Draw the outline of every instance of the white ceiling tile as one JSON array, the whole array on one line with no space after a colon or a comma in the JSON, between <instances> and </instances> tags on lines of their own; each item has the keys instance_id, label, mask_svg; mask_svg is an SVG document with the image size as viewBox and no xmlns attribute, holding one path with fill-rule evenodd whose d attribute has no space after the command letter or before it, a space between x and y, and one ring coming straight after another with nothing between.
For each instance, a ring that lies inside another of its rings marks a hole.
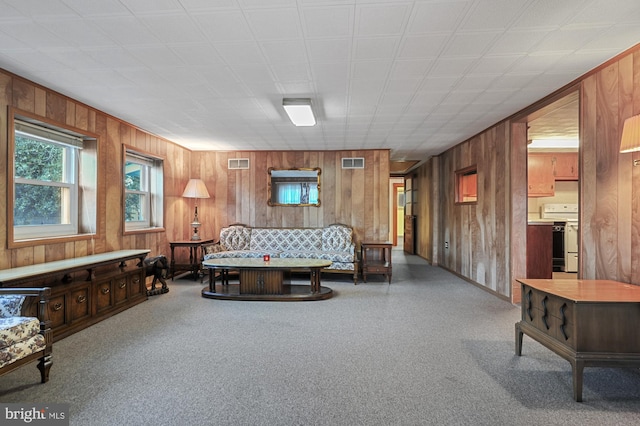
<instances>
[{"instance_id":1,"label":"white ceiling tile","mask_svg":"<svg viewBox=\"0 0 640 426\"><path fill-rule=\"evenodd\" d=\"M134 58L149 67L160 66L165 66L180 63L179 57L167 47L159 45L161 46L134 46L126 49Z\"/></svg>"},{"instance_id":2,"label":"white ceiling tile","mask_svg":"<svg viewBox=\"0 0 640 426\"><path fill-rule=\"evenodd\" d=\"M0 27L3 32L13 38L19 40L26 45L37 50L49 48L61 48L67 46L69 44L59 37L50 32L45 28L31 21L29 22L20 21L7 23L3 23Z\"/></svg>"},{"instance_id":3,"label":"white ceiling tile","mask_svg":"<svg viewBox=\"0 0 640 426\"><path fill-rule=\"evenodd\" d=\"M549 31L541 30L515 30L513 31L507 31L495 41L493 45L487 53L491 55L503 55L526 54L535 46L543 40L547 35Z\"/></svg>"},{"instance_id":4,"label":"white ceiling tile","mask_svg":"<svg viewBox=\"0 0 640 426\"><path fill-rule=\"evenodd\" d=\"M518 18L522 15L525 10L524 6L526 6L531 0L484 0L480 1L476 1L473 8L468 12L466 17L460 27L461 30L469 31L482 30L505 30Z\"/></svg>"},{"instance_id":5,"label":"white ceiling tile","mask_svg":"<svg viewBox=\"0 0 640 426\"><path fill-rule=\"evenodd\" d=\"M356 36L378 36L399 35L403 33L410 9L408 4L395 4L390 3L381 5L365 5L356 7L356 28L355 32Z\"/></svg>"},{"instance_id":6,"label":"white ceiling tile","mask_svg":"<svg viewBox=\"0 0 640 426\"><path fill-rule=\"evenodd\" d=\"M237 8L237 4L235 0L180 0L180 2L186 10L190 12L195 11L218 9L222 9ZM74 0L77 1L86 1L84 0ZM102 1L100 0L92 0L95 1Z\"/></svg>"},{"instance_id":7,"label":"white ceiling tile","mask_svg":"<svg viewBox=\"0 0 640 426\"><path fill-rule=\"evenodd\" d=\"M453 35L448 42L446 47L442 53L442 57L459 56L478 56L487 51L498 37L498 33L492 32L475 32L473 33L465 33Z\"/></svg>"},{"instance_id":8,"label":"white ceiling tile","mask_svg":"<svg viewBox=\"0 0 640 426\"><path fill-rule=\"evenodd\" d=\"M396 60L393 64L390 78L395 79L409 79L422 78L432 66L436 59L419 59L417 60Z\"/></svg>"},{"instance_id":9,"label":"white ceiling tile","mask_svg":"<svg viewBox=\"0 0 640 426\"><path fill-rule=\"evenodd\" d=\"M439 32L451 33L455 30L462 18L473 2L474 1L437 1L416 4L408 27L407 33L412 35Z\"/></svg>"},{"instance_id":10,"label":"white ceiling tile","mask_svg":"<svg viewBox=\"0 0 640 426\"><path fill-rule=\"evenodd\" d=\"M282 64L272 65L271 69L273 70L276 80L280 82L305 81L310 81L311 77L309 70L307 65L299 63L297 64Z\"/></svg>"},{"instance_id":11,"label":"white ceiling tile","mask_svg":"<svg viewBox=\"0 0 640 426\"><path fill-rule=\"evenodd\" d=\"M291 41L273 41L261 43L261 47L268 62L279 65L284 64L307 63L306 49L302 40L293 40Z\"/></svg>"},{"instance_id":12,"label":"white ceiling tile","mask_svg":"<svg viewBox=\"0 0 640 426\"><path fill-rule=\"evenodd\" d=\"M204 66L222 63L222 60L215 48L211 45L207 43L184 43L186 44L172 45L168 45L184 64L194 66Z\"/></svg>"},{"instance_id":13,"label":"white ceiling tile","mask_svg":"<svg viewBox=\"0 0 640 426\"><path fill-rule=\"evenodd\" d=\"M242 64L263 63L264 61L261 50L255 42L236 42L234 43L219 43L215 44L216 51L225 62L230 65Z\"/></svg>"},{"instance_id":14,"label":"white ceiling tile","mask_svg":"<svg viewBox=\"0 0 640 426\"><path fill-rule=\"evenodd\" d=\"M396 53L398 44L400 39L396 37L391 38L388 37L384 38L364 38L356 39L354 49L353 60L384 59L393 59Z\"/></svg>"},{"instance_id":15,"label":"white ceiling tile","mask_svg":"<svg viewBox=\"0 0 640 426\"><path fill-rule=\"evenodd\" d=\"M130 10L135 13L163 13L170 12L172 13L182 11L183 7L178 0L118 0L122 3Z\"/></svg>"},{"instance_id":16,"label":"white ceiling tile","mask_svg":"<svg viewBox=\"0 0 640 426\"><path fill-rule=\"evenodd\" d=\"M398 57L402 59L411 59L434 58L440 55L441 52L450 36L438 34L436 35L416 36L404 37Z\"/></svg>"},{"instance_id":17,"label":"white ceiling tile","mask_svg":"<svg viewBox=\"0 0 640 426\"><path fill-rule=\"evenodd\" d=\"M558 51L556 52L544 52L535 54L533 53L525 57L520 61L513 65L510 71L515 72L526 72L543 73L548 71L553 65L571 52L567 51Z\"/></svg>"},{"instance_id":18,"label":"white ceiling tile","mask_svg":"<svg viewBox=\"0 0 640 426\"><path fill-rule=\"evenodd\" d=\"M75 17L76 13L70 8L62 2L58 0L41 1L37 0L4 0L4 3L8 4L15 10L19 11L24 16L36 18L68 17L67 18ZM13 15L12 10L8 10L9 14Z\"/></svg>"},{"instance_id":19,"label":"white ceiling tile","mask_svg":"<svg viewBox=\"0 0 640 426\"><path fill-rule=\"evenodd\" d=\"M484 74L505 73L513 64L522 59L526 55L486 55L477 60L473 65L469 72L476 74Z\"/></svg>"},{"instance_id":20,"label":"white ceiling tile","mask_svg":"<svg viewBox=\"0 0 640 426\"><path fill-rule=\"evenodd\" d=\"M353 33L353 21L354 7L315 7L313 8L305 8L302 10L304 31L306 36L310 38L327 37L333 38L342 37L350 37Z\"/></svg>"},{"instance_id":21,"label":"white ceiling tile","mask_svg":"<svg viewBox=\"0 0 640 426\"><path fill-rule=\"evenodd\" d=\"M297 10L293 8L288 8L284 9L257 9L245 11L245 15L255 37L264 40L276 40L296 38L301 37L301 30Z\"/></svg>"},{"instance_id":22,"label":"white ceiling tile","mask_svg":"<svg viewBox=\"0 0 640 426\"><path fill-rule=\"evenodd\" d=\"M350 59L351 53L351 39L332 39L330 40L324 39L322 40L308 40L307 42L309 59L312 62L329 62L333 63L338 62L346 62Z\"/></svg>"},{"instance_id":23,"label":"white ceiling tile","mask_svg":"<svg viewBox=\"0 0 640 426\"><path fill-rule=\"evenodd\" d=\"M387 77L391 64L389 61L362 61L353 63L351 77L355 80L365 79L369 80L374 79L383 81Z\"/></svg>"},{"instance_id":24,"label":"white ceiling tile","mask_svg":"<svg viewBox=\"0 0 640 426\"><path fill-rule=\"evenodd\" d=\"M476 57L456 57L454 58L443 58L437 61L429 71L429 75L434 77L443 76L463 76L471 66L478 58Z\"/></svg>"},{"instance_id":25,"label":"white ceiling tile","mask_svg":"<svg viewBox=\"0 0 640 426\"><path fill-rule=\"evenodd\" d=\"M240 11L220 11L213 13L201 13L191 17L201 30L211 42L232 42L253 40L253 36L249 27L243 15Z\"/></svg>"},{"instance_id":26,"label":"white ceiling tile","mask_svg":"<svg viewBox=\"0 0 640 426\"><path fill-rule=\"evenodd\" d=\"M87 21L97 27L117 43L121 46L159 43L159 41L149 30L144 27L139 20L132 16L123 16L117 17L92 18Z\"/></svg>"},{"instance_id":27,"label":"white ceiling tile","mask_svg":"<svg viewBox=\"0 0 640 426\"><path fill-rule=\"evenodd\" d=\"M181 14L142 16L139 19L159 40L165 43L189 43L198 42L203 39L203 34L193 23L192 19L185 14Z\"/></svg>"}]
</instances>

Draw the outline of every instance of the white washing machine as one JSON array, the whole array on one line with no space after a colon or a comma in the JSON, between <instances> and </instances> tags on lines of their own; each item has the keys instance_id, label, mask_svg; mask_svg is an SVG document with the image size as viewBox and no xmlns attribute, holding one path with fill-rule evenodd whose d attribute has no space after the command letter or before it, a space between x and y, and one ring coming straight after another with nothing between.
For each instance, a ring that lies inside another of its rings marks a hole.
<instances>
[{"instance_id":1,"label":"white washing machine","mask_svg":"<svg viewBox=\"0 0 640 426\"><path fill-rule=\"evenodd\" d=\"M578 272L578 222L574 221L567 221L565 228L565 272Z\"/></svg>"}]
</instances>

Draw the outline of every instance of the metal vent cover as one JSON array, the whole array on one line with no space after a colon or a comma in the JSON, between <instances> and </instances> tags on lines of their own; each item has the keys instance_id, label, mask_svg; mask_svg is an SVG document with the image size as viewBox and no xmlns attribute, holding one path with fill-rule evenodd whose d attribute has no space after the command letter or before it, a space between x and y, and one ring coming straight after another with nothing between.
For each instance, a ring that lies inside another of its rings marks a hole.
<instances>
[{"instance_id":1,"label":"metal vent cover","mask_svg":"<svg viewBox=\"0 0 640 426\"><path fill-rule=\"evenodd\" d=\"M364 169L364 158L362 157L346 157L342 158L342 169Z\"/></svg>"},{"instance_id":2,"label":"metal vent cover","mask_svg":"<svg viewBox=\"0 0 640 426\"><path fill-rule=\"evenodd\" d=\"M249 159L247 158L237 158L233 159L228 159L228 169L233 170L242 170L249 169Z\"/></svg>"}]
</instances>

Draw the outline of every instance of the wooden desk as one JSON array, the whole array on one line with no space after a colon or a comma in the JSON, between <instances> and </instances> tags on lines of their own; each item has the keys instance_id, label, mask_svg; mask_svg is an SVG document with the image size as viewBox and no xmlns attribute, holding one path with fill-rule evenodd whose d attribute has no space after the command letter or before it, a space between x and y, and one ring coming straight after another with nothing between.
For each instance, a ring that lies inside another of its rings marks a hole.
<instances>
[{"instance_id":1,"label":"wooden desk","mask_svg":"<svg viewBox=\"0 0 640 426\"><path fill-rule=\"evenodd\" d=\"M391 242L367 241L361 243L361 249L362 269L363 281L367 282L367 273L372 274L384 274L388 279L389 284L391 283L392 271L392 260L391 256L392 246ZM377 255L370 252L377 251Z\"/></svg>"},{"instance_id":2,"label":"wooden desk","mask_svg":"<svg viewBox=\"0 0 640 426\"><path fill-rule=\"evenodd\" d=\"M523 333L527 335L570 362L573 376L573 396L576 401L582 402L583 369L590 366L609 367L640 367L640 334L637 329L640 322L640 286L605 280L563 280L541 279L518 279L522 287L522 303L521 320L515 324L515 354L521 356Z\"/></svg>"},{"instance_id":3,"label":"wooden desk","mask_svg":"<svg viewBox=\"0 0 640 426\"><path fill-rule=\"evenodd\" d=\"M203 257L203 253L199 253L202 246L205 245L214 243L214 239L210 239L206 240L197 240L175 241L169 242L171 255L170 260L170 268L169 273L173 281L176 271L189 271L194 279L197 280L200 270L200 263ZM175 258L174 251L176 247L181 248L189 248L189 263L176 263Z\"/></svg>"}]
</instances>

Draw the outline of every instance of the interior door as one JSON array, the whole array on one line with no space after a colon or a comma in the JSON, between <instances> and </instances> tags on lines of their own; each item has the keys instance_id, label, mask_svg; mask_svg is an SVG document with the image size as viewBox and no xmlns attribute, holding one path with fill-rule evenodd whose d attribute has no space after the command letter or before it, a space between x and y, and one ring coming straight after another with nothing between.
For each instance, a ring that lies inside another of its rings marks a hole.
<instances>
[{"instance_id":1,"label":"interior door","mask_svg":"<svg viewBox=\"0 0 640 426\"><path fill-rule=\"evenodd\" d=\"M415 227L416 221L415 211L417 200L417 189L415 186L415 178L412 176L405 176L405 181L404 185L405 191L404 226L404 251L409 254L415 254L416 250L416 231Z\"/></svg>"}]
</instances>

